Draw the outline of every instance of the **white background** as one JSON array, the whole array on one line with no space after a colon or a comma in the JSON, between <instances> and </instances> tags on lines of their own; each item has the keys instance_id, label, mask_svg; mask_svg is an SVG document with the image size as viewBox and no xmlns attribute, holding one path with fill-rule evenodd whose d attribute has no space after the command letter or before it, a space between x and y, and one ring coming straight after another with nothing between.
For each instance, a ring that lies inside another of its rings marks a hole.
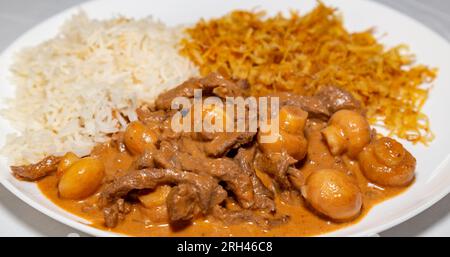
<instances>
[{"instance_id":1,"label":"white background","mask_svg":"<svg viewBox=\"0 0 450 257\"><path fill-rule=\"evenodd\" d=\"M84 237L84 234L53 220L30 207L13 195L0 184L0 236L64 236L78 234ZM0 0L0 51L7 47L13 40L38 23L51 16L69 7L84 2L79 0ZM450 195L449 195L421 214L410 220L380 234L382 236L450 236ZM399 0L395 1L383 0L376 0L403 12L423 23L446 38L450 41L450 0L430 0L426 1L412 0Z\"/></svg>"}]
</instances>

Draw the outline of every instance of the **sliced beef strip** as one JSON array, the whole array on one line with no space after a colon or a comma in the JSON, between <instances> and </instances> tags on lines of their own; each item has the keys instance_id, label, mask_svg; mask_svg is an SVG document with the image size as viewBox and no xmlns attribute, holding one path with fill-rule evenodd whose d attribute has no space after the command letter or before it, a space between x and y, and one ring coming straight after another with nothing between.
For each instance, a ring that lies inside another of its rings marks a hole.
<instances>
[{"instance_id":1,"label":"sliced beef strip","mask_svg":"<svg viewBox=\"0 0 450 257\"><path fill-rule=\"evenodd\" d=\"M173 116L173 112L172 114L168 116L168 118L161 123L160 124L160 129L161 133L159 136L159 140L161 141L174 140L180 138L183 134L182 132L178 132L172 129L171 125L171 121Z\"/></svg>"},{"instance_id":2,"label":"sliced beef strip","mask_svg":"<svg viewBox=\"0 0 450 257\"><path fill-rule=\"evenodd\" d=\"M257 132L255 131L251 132L249 128L250 124L249 110L248 112L248 108L245 113L244 122L245 126L245 130L243 132L239 131L233 132L224 132L208 133L205 138L207 142L204 146L204 150L206 154L211 157L219 157L223 156L233 149L236 149L242 146L252 142ZM240 122L236 116L235 118L235 124ZM237 111L235 109L235 114Z\"/></svg>"},{"instance_id":3,"label":"sliced beef strip","mask_svg":"<svg viewBox=\"0 0 450 257\"><path fill-rule=\"evenodd\" d=\"M227 158L220 158L208 161L207 165L210 169L210 174L217 178L225 182L227 186L233 193L242 207L246 209L251 207L254 203L254 193L251 179L247 174L243 173L239 166L232 160Z\"/></svg>"},{"instance_id":4,"label":"sliced beef strip","mask_svg":"<svg viewBox=\"0 0 450 257\"><path fill-rule=\"evenodd\" d=\"M318 90L319 91L313 96L321 100L331 114L343 109L360 110L361 106L360 102L355 99L349 92L337 87L333 86L324 86Z\"/></svg>"},{"instance_id":5,"label":"sliced beef strip","mask_svg":"<svg viewBox=\"0 0 450 257\"><path fill-rule=\"evenodd\" d=\"M105 225L117 225L119 216L116 210L116 205L117 201L124 197L131 191L137 189L153 189L162 184L187 184L191 186L196 193L195 199L188 193L189 199L184 199L184 201L188 201L194 199L198 205L202 214L207 215L212 209L213 205L217 205L226 198L226 193L213 177L183 171L179 172L171 169L143 169L129 172L128 174L118 178L104 188L100 194L99 205L104 208L105 221ZM169 198L169 202L175 200L182 202L183 198L179 192ZM187 217L181 215L177 210L173 210L171 221L176 217L180 217L184 221ZM184 212L189 216L192 212ZM173 201L167 204L172 205ZM189 190L185 188L182 190Z\"/></svg>"},{"instance_id":6,"label":"sliced beef strip","mask_svg":"<svg viewBox=\"0 0 450 257\"><path fill-rule=\"evenodd\" d=\"M155 156L157 149L147 148L142 155L141 155L133 162L132 167L132 168L137 170L140 169L149 168L153 168L155 167L154 158L154 154Z\"/></svg>"},{"instance_id":7,"label":"sliced beef strip","mask_svg":"<svg viewBox=\"0 0 450 257\"><path fill-rule=\"evenodd\" d=\"M22 180L35 181L40 179L52 173L57 169L58 165L62 158L53 155L45 158L37 163L29 165L17 166L12 166L10 167L15 177Z\"/></svg>"},{"instance_id":8,"label":"sliced beef strip","mask_svg":"<svg viewBox=\"0 0 450 257\"><path fill-rule=\"evenodd\" d=\"M298 190L294 188L295 189L289 190L285 190L281 192L280 191L279 197L280 201L284 203L288 204L292 206L298 206L303 205L305 204L303 196L301 195L301 191Z\"/></svg>"},{"instance_id":9,"label":"sliced beef strip","mask_svg":"<svg viewBox=\"0 0 450 257\"><path fill-rule=\"evenodd\" d=\"M160 110L166 110L171 109L172 101L177 97L194 97L194 90L197 89L204 89L204 85L200 83L199 79L196 79L192 78L184 82L180 85L164 93L160 94L157 98L155 102L156 108Z\"/></svg>"},{"instance_id":10,"label":"sliced beef strip","mask_svg":"<svg viewBox=\"0 0 450 257\"><path fill-rule=\"evenodd\" d=\"M146 124L162 123L163 121L167 119L168 115L168 113L163 110L159 110L153 111L149 107L144 105L136 109L137 117L138 115L138 120Z\"/></svg>"},{"instance_id":11,"label":"sliced beef strip","mask_svg":"<svg viewBox=\"0 0 450 257\"><path fill-rule=\"evenodd\" d=\"M278 97L280 106L290 105L299 107L308 113L308 117L312 118L327 119L331 115L326 105L318 98L310 96L304 96L293 93L285 92L277 92L267 95L270 97Z\"/></svg>"},{"instance_id":12,"label":"sliced beef strip","mask_svg":"<svg viewBox=\"0 0 450 257\"><path fill-rule=\"evenodd\" d=\"M200 79L200 83L204 85L208 88L213 88L213 94L223 98L233 96L246 96L245 90L247 89L248 85L247 85L241 81L241 82L236 83L230 80L225 79L223 76L218 73L211 73L205 77Z\"/></svg>"},{"instance_id":13,"label":"sliced beef strip","mask_svg":"<svg viewBox=\"0 0 450 257\"><path fill-rule=\"evenodd\" d=\"M239 80L235 81L236 85L241 88L241 89L245 91L245 90L249 90L250 89L250 85L248 81L244 79L237 79Z\"/></svg>"},{"instance_id":14,"label":"sliced beef strip","mask_svg":"<svg viewBox=\"0 0 450 257\"><path fill-rule=\"evenodd\" d=\"M185 153L180 153L178 157L183 170L191 171L198 174L207 174L225 183L230 191L232 191L240 205L244 208L250 208L254 203L254 195L252 182L250 177L242 171L238 164L231 159L227 158L209 159L211 158L197 158Z\"/></svg>"},{"instance_id":15,"label":"sliced beef strip","mask_svg":"<svg viewBox=\"0 0 450 257\"><path fill-rule=\"evenodd\" d=\"M154 153L153 158L154 163L156 167L161 168L165 168L172 169L181 170L181 166L178 160L178 155L180 152L179 147L177 141L172 140L174 141L162 141L160 145L160 148Z\"/></svg>"},{"instance_id":16,"label":"sliced beef strip","mask_svg":"<svg viewBox=\"0 0 450 257\"><path fill-rule=\"evenodd\" d=\"M279 97L280 106L291 105L299 107L308 113L310 118L316 118L324 120L327 120L333 113L343 109L358 110L360 111L361 105L350 93L340 88L332 86L324 86L313 96L304 96L288 92L278 92L267 95L270 97Z\"/></svg>"},{"instance_id":17,"label":"sliced beef strip","mask_svg":"<svg viewBox=\"0 0 450 257\"><path fill-rule=\"evenodd\" d=\"M222 133L217 133L216 137L212 140L206 143L204 147L205 151L208 156L217 157L225 155L229 150L238 148L241 146L251 142L256 134L256 132L226 132Z\"/></svg>"},{"instance_id":18,"label":"sliced beef strip","mask_svg":"<svg viewBox=\"0 0 450 257\"><path fill-rule=\"evenodd\" d=\"M157 169L154 168L150 169L146 169L130 171L128 174L118 178L106 186L101 192L99 202L101 206L106 206L114 201L127 195L131 190L138 189L153 189L162 184L172 184L187 183L192 185L197 188L198 192L202 192L199 197L202 210L205 213L210 207L210 203L212 196L216 191L218 184L216 180L209 176L182 171L177 171L170 169Z\"/></svg>"},{"instance_id":19,"label":"sliced beef strip","mask_svg":"<svg viewBox=\"0 0 450 257\"><path fill-rule=\"evenodd\" d=\"M201 89L203 96L211 95L213 93L220 97L235 96L244 96L245 92L243 88L231 81L226 79L221 75L217 73L211 73L205 77L201 78L194 78L190 79L178 86L164 93L159 95L155 103L157 109L163 110L167 110L171 108L172 100L178 97L187 97L189 98L194 97L194 89Z\"/></svg>"},{"instance_id":20,"label":"sliced beef strip","mask_svg":"<svg viewBox=\"0 0 450 257\"><path fill-rule=\"evenodd\" d=\"M287 173L289 167L298 161L290 156L285 152L279 153L271 153L265 154L258 152L255 158L255 166L260 170L272 176L278 184L282 189L291 189L291 184L288 178Z\"/></svg>"},{"instance_id":21,"label":"sliced beef strip","mask_svg":"<svg viewBox=\"0 0 450 257\"><path fill-rule=\"evenodd\" d=\"M291 183L296 190L300 191L302 186L304 186L306 182L306 179L303 173L299 170L295 168L290 167L287 172L288 176L289 179Z\"/></svg>"},{"instance_id":22,"label":"sliced beef strip","mask_svg":"<svg viewBox=\"0 0 450 257\"><path fill-rule=\"evenodd\" d=\"M214 159L206 157L206 156L202 150L202 142L197 142L187 137L182 137L180 140L171 142L165 141L161 142L160 149L154 155L154 162L156 167L174 169L180 171L188 171L200 174L206 174L215 178L220 181L224 181L229 190L233 192L239 203L243 208L248 208L254 204L254 195L251 177L241 170L238 164L231 159L227 158L220 158Z\"/></svg>"},{"instance_id":23,"label":"sliced beef strip","mask_svg":"<svg viewBox=\"0 0 450 257\"><path fill-rule=\"evenodd\" d=\"M204 142L202 141L198 141L187 136L183 137L182 136L178 142L180 152L186 153L194 157L195 158L205 158L206 156L205 152L204 151Z\"/></svg>"},{"instance_id":24,"label":"sliced beef strip","mask_svg":"<svg viewBox=\"0 0 450 257\"><path fill-rule=\"evenodd\" d=\"M199 205L199 199L198 193L195 188L191 185L187 184L180 184L172 188L166 199L167 209L170 223L181 221L189 221L195 218L201 213L201 209Z\"/></svg>"},{"instance_id":25,"label":"sliced beef strip","mask_svg":"<svg viewBox=\"0 0 450 257\"><path fill-rule=\"evenodd\" d=\"M190 171L188 164L192 162L192 167L195 167L196 163L194 162L204 162L206 157L203 151L203 147L202 142L198 142L187 137L182 137L176 140L166 141L161 142L160 147L153 155L154 162L156 167L161 168L167 168L179 170L185 170ZM186 162L184 165L182 161Z\"/></svg>"},{"instance_id":26,"label":"sliced beef strip","mask_svg":"<svg viewBox=\"0 0 450 257\"><path fill-rule=\"evenodd\" d=\"M230 82L223 86L219 86L213 89L213 94L220 97L224 99L227 97L233 97L242 96L242 97L246 95L245 91L241 88L235 84Z\"/></svg>"},{"instance_id":27,"label":"sliced beef strip","mask_svg":"<svg viewBox=\"0 0 450 257\"><path fill-rule=\"evenodd\" d=\"M210 141L214 139L217 135L217 132L201 131L199 132L194 132L190 133L190 137L195 140L198 141Z\"/></svg>"},{"instance_id":28,"label":"sliced beef strip","mask_svg":"<svg viewBox=\"0 0 450 257\"><path fill-rule=\"evenodd\" d=\"M277 209L274 200L274 193L267 188L258 177L255 172L253 164L256 153L256 147L252 147L250 148L239 148L237 155L233 158L240 166L242 171L246 173L251 179L253 187L254 193L254 204L251 209L265 210L266 211L273 212Z\"/></svg>"},{"instance_id":29,"label":"sliced beef strip","mask_svg":"<svg viewBox=\"0 0 450 257\"><path fill-rule=\"evenodd\" d=\"M246 222L255 224L265 229L269 229L275 226L278 226L286 223L289 221L290 217L286 215L283 215L279 217L275 217L271 215L265 215L261 213L255 213L255 211L249 210L229 210L218 205L216 205L213 209L212 215L224 223L228 225L233 225Z\"/></svg>"},{"instance_id":30,"label":"sliced beef strip","mask_svg":"<svg viewBox=\"0 0 450 257\"><path fill-rule=\"evenodd\" d=\"M184 183L173 187L166 199L166 201L169 219L171 223L190 221L202 213L200 204L199 193L197 189L191 184ZM220 186L218 186L211 200L210 206L215 206L221 203L226 199L227 195L226 191Z\"/></svg>"},{"instance_id":31,"label":"sliced beef strip","mask_svg":"<svg viewBox=\"0 0 450 257\"><path fill-rule=\"evenodd\" d=\"M111 228L118 226L118 222L124 219L126 214L130 213L130 206L123 200L125 199L118 199L115 203L103 209L104 218L105 226Z\"/></svg>"}]
</instances>

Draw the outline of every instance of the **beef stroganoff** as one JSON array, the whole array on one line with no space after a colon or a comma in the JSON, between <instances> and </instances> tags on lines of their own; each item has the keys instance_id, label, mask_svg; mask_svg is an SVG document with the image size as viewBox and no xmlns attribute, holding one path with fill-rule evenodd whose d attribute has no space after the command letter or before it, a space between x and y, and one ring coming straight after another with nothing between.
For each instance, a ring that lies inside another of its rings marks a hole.
<instances>
[{"instance_id":1,"label":"beef stroganoff","mask_svg":"<svg viewBox=\"0 0 450 257\"><path fill-rule=\"evenodd\" d=\"M371 129L357 100L344 90L333 87L325 87L314 96L302 96L291 93L270 94L270 98L279 98L279 129L274 140L265 143L261 139L264 132L245 131L241 132L174 131L170 125L178 110L171 109L171 102L179 96L194 98L194 89L202 89L206 98L211 95L224 99L231 96L242 97L249 95L249 89L245 83L229 81L215 72L203 78L193 78L158 96L153 107L142 106L136 110L139 119L129 123L125 130L114 134L110 142L98 145L88 156L78 156L70 152L61 157L50 156L35 164L10 167L18 179L36 181L43 192L57 204L94 222L94 226L134 235L257 235L308 235L327 232L346 225L368 211L374 204L400 192L414 180L415 158L394 139L379 136ZM201 116L225 114L218 109L204 105ZM247 116L246 124L250 124Z\"/></svg>"},{"instance_id":2,"label":"beef stroganoff","mask_svg":"<svg viewBox=\"0 0 450 257\"><path fill-rule=\"evenodd\" d=\"M12 69L18 91L5 113L21 134L10 136L2 151L10 160L12 174L19 180L36 183L43 194L58 206L89 221L93 227L134 236L309 236L330 232L358 222L377 204L401 193L415 181L416 159L398 140L378 133L375 128L382 115L390 133L412 141L426 143L432 138L426 118L420 111L429 91L421 86L436 77L436 70L425 66L414 66L413 61L397 48L387 50L368 32L348 33L332 9L320 4L304 17L292 12L290 19L280 15L266 19L261 13L237 10L218 19L202 20L191 26L169 27L150 18L138 20L119 17L108 20L91 20L82 12L66 23L58 36L20 53ZM411 93L417 96L402 109L408 117L402 124L394 114L378 112L389 104L401 105ZM253 39L244 44L234 33L244 33ZM285 41L280 41L280 30L291 29ZM323 57L334 46L338 50L332 58ZM370 60L382 60L385 66L374 65ZM310 37L304 37L300 29L310 30ZM332 67L339 67L340 71L331 76ZM402 93L394 100L395 89ZM408 78L415 82L405 86ZM344 65L347 57L350 66ZM293 39L299 46L291 45Z\"/></svg>"}]
</instances>

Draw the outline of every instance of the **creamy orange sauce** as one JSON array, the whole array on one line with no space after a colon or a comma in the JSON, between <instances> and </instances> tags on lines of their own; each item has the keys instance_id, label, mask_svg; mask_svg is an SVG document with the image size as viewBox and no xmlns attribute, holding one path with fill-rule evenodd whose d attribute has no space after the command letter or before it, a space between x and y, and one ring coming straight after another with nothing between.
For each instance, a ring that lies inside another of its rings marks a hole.
<instances>
[{"instance_id":1,"label":"creamy orange sauce","mask_svg":"<svg viewBox=\"0 0 450 257\"><path fill-rule=\"evenodd\" d=\"M290 216L290 221L286 224L275 227L269 230L264 230L260 227L249 223L227 226L212 218L194 221L190 226L177 231L164 222L167 216L165 206L149 209L140 204L133 204L132 210L118 226L110 230L103 226L103 214L96 204L98 197L98 193L82 201L78 201L63 199L58 196L56 175L49 176L38 182L39 188L49 199L62 208L91 222L93 227L134 236L308 236L326 233L354 224L364 217L373 206L402 192L406 188L381 188L370 183L362 174L356 162L344 157L342 162L335 162L331 156L326 156L322 148L326 147L322 142L320 133L310 133L309 141L308 159L301 170L306 176L315 169L324 167L340 169L344 168L359 186L363 195L363 212L356 220L345 223L336 223L323 218L311 211L302 200L296 201L283 202L278 196L276 200L277 213L285 214ZM126 171L133 161L133 157L126 153L120 153L114 148L106 146L94 148L93 155L99 156L104 162L107 173L106 178L116 173L121 173ZM314 161L315 158L321 158L320 162Z\"/></svg>"}]
</instances>

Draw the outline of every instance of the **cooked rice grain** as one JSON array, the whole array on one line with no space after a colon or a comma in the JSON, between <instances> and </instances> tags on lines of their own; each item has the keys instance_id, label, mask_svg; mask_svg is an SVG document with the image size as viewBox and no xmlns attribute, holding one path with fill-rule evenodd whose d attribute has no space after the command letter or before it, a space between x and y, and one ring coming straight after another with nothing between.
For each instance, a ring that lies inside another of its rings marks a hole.
<instances>
[{"instance_id":1,"label":"cooked rice grain","mask_svg":"<svg viewBox=\"0 0 450 257\"><path fill-rule=\"evenodd\" d=\"M103 21L89 19L82 11L66 23L57 36L43 43L20 52L12 67L13 83L16 87L16 97L8 102L8 108L1 112L20 133L9 135L1 153L9 158L10 163L19 164L35 162L47 155L56 154L73 151L80 155L86 155L96 143L108 141L110 134L122 129L127 119L136 120L135 107L142 101L151 102L160 93L197 74L195 66L188 60L178 54L178 43L182 36L182 28L170 28L150 18L134 20L121 17Z\"/></svg>"}]
</instances>

